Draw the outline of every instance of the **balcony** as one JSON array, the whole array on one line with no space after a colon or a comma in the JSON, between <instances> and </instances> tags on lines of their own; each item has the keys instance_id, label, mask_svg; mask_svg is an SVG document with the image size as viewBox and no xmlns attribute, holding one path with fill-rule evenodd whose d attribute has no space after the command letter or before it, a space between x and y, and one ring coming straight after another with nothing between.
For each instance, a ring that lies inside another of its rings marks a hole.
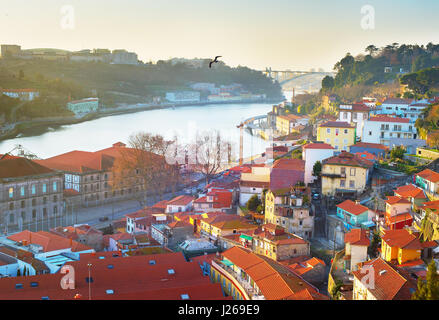
<instances>
[{"instance_id":1,"label":"balcony","mask_svg":"<svg viewBox=\"0 0 439 320\"><path fill-rule=\"evenodd\" d=\"M244 291L245 291L251 300L265 300L265 296L257 294L254 288L250 286L250 285L246 279L245 279L230 267L224 264L221 260L215 258L212 262L212 266L226 275L232 279L236 281L235 285L238 284L237 287L238 287Z\"/></svg>"},{"instance_id":2,"label":"balcony","mask_svg":"<svg viewBox=\"0 0 439 320\"><path fill-rule=\"evenodd\" d=\"M321 175L322 177L335 178L346 178L346 174L344 173L336 174L338 173L326 173L322 172Z\"/></svg>"}]
</instances>

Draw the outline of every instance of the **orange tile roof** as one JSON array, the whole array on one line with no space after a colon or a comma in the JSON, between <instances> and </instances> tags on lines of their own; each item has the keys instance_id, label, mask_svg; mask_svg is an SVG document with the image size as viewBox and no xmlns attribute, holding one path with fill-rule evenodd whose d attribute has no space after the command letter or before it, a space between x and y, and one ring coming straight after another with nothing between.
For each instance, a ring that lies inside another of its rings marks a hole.
<instances>
[{"instance_id":1,"label":"orange tile roof","mask_svg":"<svg viewBox=\"0 0 439 320\"><path fill-rule=\"evenodd\" d=\"M370 271L374 272L374 288L369 289L367 290L379 300L410 300L411 296L410 289L416 289L416 283L409 278L402 275L397 268L392 266L382 259L378 257L377 259L371 260L364 263L363 266L372 266L371 269L362 270L363 267L358 270L353 272L354 277L361 281Z\"/></svg>"},{"instance_id":2,"label":"orange tile roof","mask_svg":"<svg viewBox=\"0 0 439 320\"><path fill-rule=\"evenodd\" d=\"M438 182L439 180L439 173L436 172L429 169L426 169L422 171L416 174L416 175L421 177L429 181L434 182Z\"/></svg>"},{"instance_id":3,"label":"orange tile roof","mask_svg":"<svg viewBox=\"0 0 439 320\"><path fill-rule=\"evenodd\" d=\"M404 198L402 198L398 196L387 196L386 204L387 203L391 205L396 204L410 204L411 202Z\"/></svg>"},{"instance_id":4,"label":"orange tile roof","mask_svg":"<svg viewBox=\"0 0 439 320\"><path fill-rule=\"evenodd\" d=\"M370 168L373 166L373 162L370 161L356 156L353 154L348 152L342 151L339 155L331 157L327 159L323 160L323 165L327 164L330 165L336 165L353 166L357 167Z\"/></svg>"},{"instance_id":5,"label":"orange tile roof","mask_svg":"<svg viewBox=\"0 0 439 320\"><path fill-rule=\"evenodd\" d=\"M48 252L70 248L72 252L75 252L89 250L93 249L83 244L72 240L49 232L43 231L34 232L27 230L12 235L6 238L19 243L24 241L30 244L36 244L42 246L44 252Z\"/></svg>"},{"instance_id":6,"label":"orange tile roof","mask_svg":"<svg viewBox=\"0 0 439 320\"><path fill-rule=\"evenodd\" d=\"M344 238L345 243L349 243L352 245L369 246L370 244L370 240L368 236L367 235L366 230L360 229L352 229L351 231L345 234L345 240Z\"/></svg>"},{"instance_id":7,"label":"orange tile roof","mask_svg":"<svg viewBox=\"0 0 439 320\"><path fill-rule=\"evenodd\" d=\"M329 121L327 122L322 124L318 127L326 127L343 128L354 128L356 127L351 125L347 122L337 121Z\"/></svg>"},{"instance_id":8,"label":"orange tile roof","mask_svg":"<svg viewBox=\"0 0 439 320\"><path fill-rule=\"evenodd\" d=\"M376 116L371 116L369 120L369 121L382 122L403 123L409 123L410 121L410 119L406 118L394 117L387 115L378 115Z\"/></svg>"},{"instance_id":9,"label":"orange tile roof","mask_svg":"<svg viewBox=\"0 0 439 320\"><path fill-rule=\"evenodd\" d=\"M417 250L422 248L421 242L419 240L415 235L411 234L405 229L400 229L396 230L385 230L382 239L385 243L391 247L396 247L404 249Z\"/></svg>"},{"instance_id":10,"label":"orange tile roof","mask_svg":"<svg viewBox=\"0 0 439 320\"><path fill-rule=\"evenodd\" d=\"M56 172L52 170L45 166L38 164L38 160L33 161L26 158L16 157L4 157L0 162L0 179L7 178L13 178L34 176L38 175L51 174L56 174Z\"/></svg>"},{"instance_id":11,"label":"orange tile roof","mask_svg":"<svg viewBox=\"0 0 439 320\"><path fill-rule=\"evenodd\" d=\"M285 267L273 261L270 262L244 249L237 247L233 247L222 253L222 256L246 272L251 277L267 300L301 299L307 299L312 300L321 298L318 293L308 284ZM306 297L301 292L306 289L313 293ZM276 269L272 266L276 264ZM283 267L285 271L281 271Z\"/></svg>"},{"instance_id":12,"label":"orange tile roof","mask_svg":"<svg viewBox=\"0 0 439 320\"><path fill-rule=\"evenodd\" d=\"M289 159L283 158L275 161L272 167L274 169L280 169L295 170L299 170L304 171L305 167L305 162L304 160L296 159Z\"/></svg>"},{"instance_id":13,"label":"orange tile roof","mask_svg":"<svg viewBox=\"0 0 439 320\"><path fill-rule=\"evenodd\" d=\"M191 196L185 195L180 195L167 202L167 205L187 205L191 202L195 200L195 198Z\"/></svg>"},{"instance_id":14,"label":"orange tile roof","mask_svg":"<svg viewBox=\"0 0 439 320\"><path fill-rule=\"evenodd\" d=\"M390 148L381 144L371 143L361 142L357 142L357 143L351 146L352 147L359 147L375 149L380 149L386 151Z\"/></svg>"},{"instance_id":15,"label":"orange tile roof","mask_svg":"<svg viewBox=\"0 0 439 320\"><path fill-rule=\"evenodd\" d=\"M413 219L413 218L410 213L406 212L407 213L402 213L395 216L390 216L386 217L386 223L389 224L394 224L406 221L412 221Z\"/></svg>"},{"instance_id":16,"label":"orange tile roof","mask_svg":"<svg viewBox=\"0 0 439 320\"><path fill-rule=\"evenodd\" d=\"M181 300L181 294L188 294L191 300L208 300L215 299L220 300L225 299L220 284L211 283L209 277L203 276L198 262L187 262L181 253L168 253L122 257L113 258L112 253L98 253L94 255L81 255L81 260L69 262L75 269L75 290L65 290L61 288L60 281L63 275L59 273L17 278L0 278L0 300L41 300L42 297L47 296L52 300L72 300L77 293L85 300L89 299L89 285L85 280L88 276L89 268L87 264L92 263L90 269L93 280L91 286L92 300L123 299L135 300ZM19 290L15 289L15 283L23 283L23 288ZM38 282L38 287L31 287L30 282ZM174 269L174 274L169 274L168 269ZM107 294L106 290L113 290L113 294ZM148 262L152 260L156 261L153 265ZM105 259L99 259L102 255ZM112 268L107 267L112 264Z\"/></svg>"},{"instance_id":17,"label":"orange tile roof","mask_svg":"<svg viewBox=\"0 0 439 320\"><path fill-rule=\"evenodd\" d=\"M395 194L400 196L401 197L408 198L423 199L427 198L424 192L421 188L419 188L412 184L408 184L410 185L405 185L397 188L394 191Z\"/></svg>"},{"instance_id":18,"label":"orange tile roof","mask_svg":"<svg viewBox=\"0 0 439 320\"><path fill-rule=\"evenodd\" d=\"M305 145L301 148L306 149L335 149L335 148L328 144L324 143L310 143Z\"/></svg>"},{"instance_id":19,"label":"orange tile roof","mask_svg":"<svg viewBox=\"0 0 439 320\"><path fill-rule=\"evenodd\" d=\"M368 210L370 210L368 208L360 204L358 204L354 202L351 200L345 200L345 201L337 205L337 207L347 212L357 216L363 213Z\"/></svg>"}]
</instances>

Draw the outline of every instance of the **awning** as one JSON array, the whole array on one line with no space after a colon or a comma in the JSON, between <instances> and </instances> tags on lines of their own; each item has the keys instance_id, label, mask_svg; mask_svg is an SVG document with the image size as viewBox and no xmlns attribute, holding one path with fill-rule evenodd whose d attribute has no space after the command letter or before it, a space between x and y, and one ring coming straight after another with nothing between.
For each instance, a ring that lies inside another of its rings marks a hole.
<instances>
[{"instance_id":1,"label":"awning","mask_svg":"<svg viewBox=\"0 0 439 320\"><path fill-rule=\"evenodd\" d=\"M252 241L252 237L249 236L244 234L241 234L240 237L241 238L251 241Z\"/></svg>"},{"instance_id":2,"label":"awning","mask_svg":"<svg viewBox=\"0 0 439 320\"><path fill-rule=\"evenodd\" d=\"M224 265L229 266L229 267L235 265L233 263L227 260L224 259L220 261L224 264Z\"/></svg>"},{"instance_id":3,"label":"awning","mask_svg":"<svg viewBox=\"0 0 439 320\"><path fill-rule=\"evenodd\" d=\"M366 221L368 222L363 222L362 225L367 228L370 228L376 226L376 224L372 221Z\"/></svg>"}]
</instances>

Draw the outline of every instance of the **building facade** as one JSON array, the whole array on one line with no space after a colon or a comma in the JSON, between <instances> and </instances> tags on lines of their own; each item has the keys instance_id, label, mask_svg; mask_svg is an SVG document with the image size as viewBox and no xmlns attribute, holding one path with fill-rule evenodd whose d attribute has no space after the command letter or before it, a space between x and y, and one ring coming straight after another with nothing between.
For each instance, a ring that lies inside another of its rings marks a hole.
<instances>
[{"instance_id":1,"label":"building facade","mask_svg":"<svg viewBox=\"0 0 439 320\"><path fill-rule=\"evenodd\" d=\"M319 141L330 145L335 148L335 151L347 151L349 146L355 144L356 140L356 126L352 125L347 122L335 121L329 121L322 124L317 128L317 141Z\"/></svg>"}]
</instances>

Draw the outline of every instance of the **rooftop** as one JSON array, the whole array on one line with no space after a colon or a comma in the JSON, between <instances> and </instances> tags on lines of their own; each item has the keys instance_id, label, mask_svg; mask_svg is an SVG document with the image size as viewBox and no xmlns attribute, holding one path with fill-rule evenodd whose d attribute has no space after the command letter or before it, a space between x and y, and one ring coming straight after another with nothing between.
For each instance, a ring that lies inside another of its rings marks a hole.
<instances>
[{"instance_id":1,"label":"rooftop","mask_svg":"<svg viewBox=\"0 0 439 320\"><path fill-rule=\"evenodd\" d=\"M347 212L357 216L369 210L368 208L358 203L356 203L350 200L345 200L345 201L337 205L337 207Z\"/></svg>"}]
</instances>

